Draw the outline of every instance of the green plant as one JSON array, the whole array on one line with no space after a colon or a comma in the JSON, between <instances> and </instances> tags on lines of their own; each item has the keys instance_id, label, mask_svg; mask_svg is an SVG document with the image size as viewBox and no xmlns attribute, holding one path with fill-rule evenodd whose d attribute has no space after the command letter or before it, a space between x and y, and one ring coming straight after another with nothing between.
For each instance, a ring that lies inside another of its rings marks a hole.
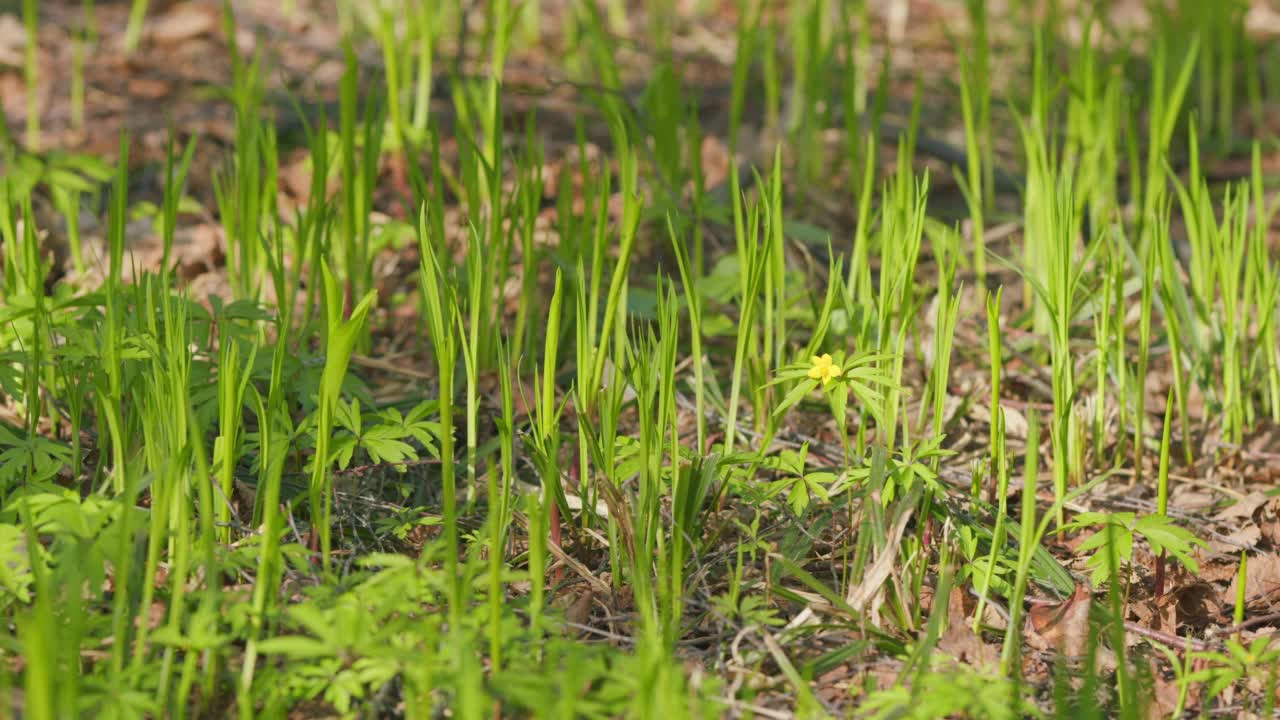
<instances>
[{"instance_id":1,"label":"green plant","mask_svg":"<svg viewBox=\"0 0 1280 720\"><path fill-rule=\"evenodd\" d=\"M339 397L349 361L362 326L377 296L372 290L353 308L349 316L344 319L342 297L336 280L326 265L321 264L326 324L326 360L317 400L317 409L314 424L316 454L312 464L310 483L310 500L312 515L318 522L318 532L325 571L329 571L331 555L332 477L330 466L333 459L332 434L337 421ZM442 438L450 431L446 425L441 432Z\"/></svg>"},{"instance_id":2,"label":"green plant","mask_svg":"<svg viewBox=\"0 0 1280 720\"><path fill-rule=\"evenodd\" d=\"M1205 683L1206 700L1214 699L1230 685L1249 678L1258 678L1265 672L1272 672L1276 662L1280 660L1280 651L1273 647L1269 637L1259 637L1246 644L1238 639L1226 639L1224 651L1208 651L1191 653L1189 659L1199 660L1207 666L1199 670L1192 670L1186 678L1192 683Z\"/></svg>"},{"instance_id":3,"label":"green plant","mask_svg":"<svg viewBox=\"0 0 1280 720\"><path fill-rule=\"evenodd\" d=\"M38 89L40 78L38 58L39 48L39 16L37 0L22 0L22 13L25 32L24 78L26 106L26 119L25 142L28 151L35 152L40 150L41 130L39 95Z\"/></svg>"},{"instance_id":4,"label":"green plant","mask_svg":"<svg viewBox=\"0 0 1280 720\"><path fill-rule=\"evenodd\" d=\"M1206 544L1191 532L1174 524L1167 516L1155 514L1138 517L1135 513L1125 512L1106 513L1090 512L1079 514L1063 528L1063 532L1091 528L1097 529L1076 548L1079 553L1094 551L1086 565L1092 569L1091 579L1094 585L1116 580L1120 568L1119 563L1128 564L1132 559L1135 539L1140 538L1146 541L1155 554L1169 554L1192 573L1198 572L1198 564L1191 554L1195 546ZM1116 564L1112 565L1109 555L1115 556Z\"/></svg>"},{"instance_id":5,"label":"green plant","mask_svg":"<svg viewBox=\"0 0 1280 720\"><path fill-rule=\"evenodd\" d=\"M61 121L28 104L25 148L1 125L5 173L0 182L0 621L0 713L37 717L346 716L710 717L756 715L1143 717L1156 698L1176 715L1233 708L1271 715L1279 658L1255 630L1246 583L1257 557L1198 557L1200 529L1181 522L1178 464L1210 475L1260 462L1250 429L1280 417L1280 281L1267 233L1274 217L1261 123L1274 54L1246 34L1241 4L1151 6L1148 24L1124 25L1096 7L966 1L969 33L956 41L960 82L937 82L931 47L892 47L900 16L876 17L867 2L736 3L737 15L707 3L581 4L341 1L331 50L342 77L269 64L290 34L257 34L252 54L231 3L222 4L233 127L212 173L194 141L131 157L128 136L114 162L59 149ZM1128 606L1151 563L1157 604L1171 602L1168 562L1236 578L1232 612L1210 617L1199 641L1138 632ZM120 31L134 45L147 36L145 1L119 25L98 25L88 0L70 46L70 123L101 115L84 73ZM951 207L916 155L960 136L966 157L953 160L964 206ZM1117 477L1153 485L1154 513L1083 513ZM994 182L1008 155L996 96L1010 98L1026 173L1021 193ZM190 275L193 230L225 241L208 266L230 282L224 297ZM54 78L37 64L43 5L21 2L29 88ZM1243 108L1253 117L1249 177L1221 184L1222 154L1243 154ZM290 133L273 116L278 71L302 126ZM1063 566L1077 550L1101 592L1092 592ZM323 32L325 20L286 0L291 19ZM1053 527L1083 536L1073 551L1045 539ZM1158 436L1148 415L1151 392L1166 398ZM1035 640L1063 640L1058 653L1024 656ZM1036 596L1065 599L1048 627ZM744 173L757 146L774 147L758 170ZM1030 77L998 71L1026 55ZM1002 637L999 668L983 663ZM729 57L714 34L738 39Z\"/></svg>"},{"instance_id":6,"label":"green plant","mask_svg":"<svg viewBox=\"0 0 1280 720\"><path fill-rule=\"evenodd\" d=\"M973 265L980 284L986 281L985 211L993 193L993 158L990 115L991 97L989 74L989 54L985 0L967 0L966 5L972 36L972 47L961 51L961 103L965 132L966 174L962 176L957 167L956 176L969 209L973 247Z\"/></svg>"}]
</instances>

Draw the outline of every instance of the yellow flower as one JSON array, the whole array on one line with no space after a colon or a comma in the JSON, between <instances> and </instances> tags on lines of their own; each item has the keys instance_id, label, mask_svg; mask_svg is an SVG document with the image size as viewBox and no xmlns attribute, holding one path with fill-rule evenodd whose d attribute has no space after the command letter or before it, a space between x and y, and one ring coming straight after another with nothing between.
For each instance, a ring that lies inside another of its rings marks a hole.
<instances>
[{"instance_id":1,"label":"yellow flower","mask_svg":"<svg viewBox=\"0 0 1280 720\"><path fill-rule=\"evenodd\" d=\"M842 373L841 368L833 362L832 356L828 354L812 357L812 366L807 373L809 378L820 380L825 387L832 379L839 377Z\"/></svg>"}]
</instances>

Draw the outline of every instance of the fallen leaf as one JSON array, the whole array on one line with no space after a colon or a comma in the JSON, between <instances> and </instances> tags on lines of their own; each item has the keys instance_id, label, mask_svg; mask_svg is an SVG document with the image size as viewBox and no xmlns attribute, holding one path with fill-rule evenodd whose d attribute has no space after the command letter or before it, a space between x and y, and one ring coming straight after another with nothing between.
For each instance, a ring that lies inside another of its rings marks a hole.
<instances>
[{"instance_id":1,"label":"fallen leaf","mask_svg":"<svg viewBox=\"0 0 1280 720\"><path fill-rule=\"evenodd\" d=\"M1244 591L1245 602L1251 604L1280 591L1280 555L1273 553L1249 556ZM1233 607L1238 596L1239 581L1238 572L1221 597L1224 604Z\"/></svg>"},{"instance_id":2,"label":"fallen leaf","mask_svg":"<svg viewBox=\"0 0 1280 720\"><path fill-rule=\"evenodd\" d=\"M1270 7L1268 3L1252 3L1245 17L1246 27L1251 34L1269 37L1280 36L1280 10Z\"/></svg>"},{"instance_id":3,"label":"fallen leaf","mask_svg":"<svg viewBox=\"0 0 1280 720\"><path fill-rule=\"evenodd\" d=\"M186 228L181 228L176 234L172 251L171 260L176 266L179 276L184 280L189 281L202 274L213 271L222 266L225 258L222 226L211 223L203 223Z\"/></svg>"},{"instance_id":4,"label":"fallen leaf","mask_svg":"<svg viewBox=\"0 0 1280 720\"><path fill-rule=\"evenodd\" d=\"M700 149L701 164L703 169L705 186L709 188L718 186L725 182L732 165L732 157L726 145L719 139L711 135L707 135L703 138Z\"/></svg>"},{"instance_id":5,"label":"fallen leaf","mask_svg":"<svg viewBox=\"0 0 1280 720\"><path fill-rule=\"evenodd\" d=\"M212 35L218 28L219 22L217 9L213 6L194 3L179 3L167 12L150 22L149 33L152 41L158 44L178 44L205 35Z\"/></svg>"},{"instance_id":6,"label":"fallen leaf","mask_svg":"<svg viewBox=\"0 0 1280 720\"><path fill-rule=\"evenodd\" d=\"M948 603L948 628L939 639L937 647L960 662L980 667L995 667L999 660L999 652L995 647L982 641L981 637L974 632L968 620L964 605L966 594L962 588L953 588Z\"/></svg>"},{"instance_id":7,"label":"fallen leaf","mask_svg":"<svg viewBox=\"0 0 1280 720\"><path fill-rule=\"evenodd\" d=\"M888 540L876 560L866 572L858 585L850 587L845 600L854 610L862 611L874 597L878 596L884 584L892 574L894 561L898 558L898 552L907 523L913 513L909 510L902 513L888 535Z\"/></svg>"},{"instance_id":8,"label":"fallen leaf","mask_svg":"<svg viewBox=\"0 0 1280 720\"><path fill-rule=\"evenodd\" d=\"M1256 510L1269 502L1271 498L1266 494L1255 490L1217 514L1220 519L1230 519L1251 518Z\"/></svg>"},{"instance_id":9,"label":"fallen leaf","mask_svg":"<svg viewBox=\"0 0 1280 720\"><path fill-rule=\"evenodd\" d=\"M594 591L588 589L578 595L566 612L566 618L568 622L578 625L585 625L588 621L590 617L594 595Z\"/></svg>"},{"instance_id":10,"label":"fallen leaf","mask_svg":"<svg viewBox=\"0 0 1280 720\"><path fill-rule=\"evenodd\" d=\"M1222 608L1218 602L1214 586L1209 582L1197 581L1173 590L1167 594L1176 610L1176 621L1173 627L1167 629L1172 632L1177 625L1206 625L1215 617L1221 614Z\"/></svg>"},{"instance_id":11,"label":"fallen leaf","mask_svg":"<svg viewBox=\"0 0 1280 720\"><path fill-rule=\"evenodd\" d=\"M0 70L0 111L12 116L20 116L25 108L25 83L20 73L16 71ZM0 63L0 68L3 68L3 63Z\"/></svg>"},{"instance_id":12,"label":"fallen leaf","mask_svg":"<svg viewBox=\"0 0 1280 720\"><path fill-rule=\"evenodd\" d=\"M26 32L23 25L16 14L4 13L0 15L0 66L21 67L25 60Z\"/></svg>"},{"instance_id":13,"label":"fallen leaf","mask_svg":"<svg viewBox=\"0 0 1280 720\"><path fill-rule=\"evenodd\" d=\"M1140 625L1157 631L1172 631L1176 626L1176 603L1170 592L1161 596L1148 598L1144 600L1132 602L1129 608ZM1135 635L1129 635L1130 644L1141 639Z\"/></svg>"},{"instance_id":14,"label":"fallen leaf","mask_svg":"<svg viewBox=\"0 0 1280 720\"><path fill-rule=\"evenodd\" d=\"M1025 440L1027 436L1028 422L1025 415L1022 411L1007 404L1002 403L1000 407L1004 415L1005 431L1007 436L1021 440ZM993 421L989 405L980 403L971 403L968 407L968 418L984 425L991 425Z\"/></svg>"},{"instance_id":15,"label":"fallen leaf","mask_svg":"<svg viewBox=\"0 0 1280 720\"><path fill-rule=\"evenodd\" d=\"M1084 585L1078 585L1072 596L1061 603L1033 607L1028 614L1026 628L1027 641L1032 647L1042 650L1056 649L1062 654L1069 657L1079 657L1084 655L1088 634L1088 621L1092 595Z\"/></svg>"},{"instance_id":16,"label":"fallen leaf","mask_svg":"<svg viewBox=\"0 0 1280 720\"><path fill-rule=\"evenodd\" d=\"M1253 515L1254 521L1258 526L1262 536L1273 548L1280 548L1280 497L1273 497L1264 505L1256 510Z\"/></svg>"},{"instance_id":17,"label":"fallen leaf","mask_svg":"<svg viewBox=\"0 0 1280 720\"><path fill-rule=\"evenodd\" d=\"M128 86L129 95L147 99L157 99L165 97L171 93L172 87L169 83L158 79L142 77L129 79Z\"/></svg>"},{"instance_id":18,"label":"fallen leaf","mask_svg":"<svg viewBox=\"0 0 1280 720\"><path fill-rule=\"evenodd\" d=\"M1151 695L1154 702L1148 703L1146 716L1152 720L1171 717L1178 708L1181 697L1180 689L1176 680L1166 680L1160 668L1155 662L1151 662L1149 675L1152 679Z\"/></svg>"},{"instance_id":19,"label":"fallen leaf","mask_svg":"<svg viewBox=\"0 0 1280 720\"><path fill-rule=\"evenodd\" d=\"M1176 484L1170 490L1170 506L1188 512L1198 512L1208 510L1216 506L1220 499L1219 494L1188 484Z\"/></svg>"},{"instance_id":20,"label":"fallen leaf","mask_svg":"<svg viewBox=\"0 0 1280 720\"><path fill-rule=\"evenodd\" d=\"M1249 523L1241 526L1225 537L1214 537L1209 540L1209 548L1215 552L1226 554L1238 554L1242 549L1255 548L1262 538L1261 530L1255 523Z\"/></svg>"}]
</instances>

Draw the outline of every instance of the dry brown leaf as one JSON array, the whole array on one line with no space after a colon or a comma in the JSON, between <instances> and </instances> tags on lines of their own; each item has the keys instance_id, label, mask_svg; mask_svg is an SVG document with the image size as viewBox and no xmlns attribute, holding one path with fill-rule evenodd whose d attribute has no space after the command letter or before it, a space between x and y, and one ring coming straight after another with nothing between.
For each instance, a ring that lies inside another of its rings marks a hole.
<instances>
[{"instance_id":1,"label":"dry brown leaf","mask_svg":"<svg viewBox=\"0 0 1280 720\"><path fill-rule=\"evenodd\" d=\"M158 99L168 96L173 89L170 83L156 78L136 77L128 81L128 91L131 96L147 99Z\"/></svg>"},{"instance_id":2,"label":"dry brown leaf","mask_svg":"<svg viewBox=\"0 0 1280 720\"><path fill-rule=\"evenodd\" d=\"M1042 650L1056 649L1067 657L1078 657L1084 655L1088 634L1088 621L1092 595L1084 585L1078 585L1072 596L1059 604L1035 606L1028 612L1026 628L1027 641L1032 647Z\"/></svg>"},{"instance_id":3,"label":"dry brown leaf","mask_svg":"<svg viewBox=\"0 0 1280 720\"><path fill-rule=\"evenodd\" d=\"M26 32L22 23L16 14L4 13L0 15L0 66L21 67L25 61Z\"/></svg>"},{"instance_id":4,"label":"dry brown leaf","mask_svg":"<svg viewBox=\"0 0 1280 720\"><path fill-rule=\"evenodd\" d=\"M701 163L706 187L716 187L725 182L732 166L732 158L727 147L723 142L714 136L708 135L703 138L700 149Z\"/></svg>"},{"instance_id":5,"label":"dry brown leaf","mask_svg":"<svg viewBox=\"0 0 1280 720\"><path fill-rule=\"evenodd\" d=\"M851 669L848 664L842 664L821 675L817 678L815 691L819 697L829 703L839 703L849 696Z\"/></svg>"},{"instance_id":6,"label":"dry brown leaf","mask_svg":"<svg viewBox=\"0 0 1280 720\"><path fill-rule=\"evenodd\" d=\"M1218 494L1209 491L1197 485L1185 484L1171 484L1170 493L1170 506L1188 512L1198 512L1213 508L1220 499Z\"/></svg>"},{"instance_id":7,"label":"dry brown leaf","mask_svg":"<svg viewBox=\"0 0 1280 720\"><path fill-rule=\"evenodd\" d=\"M1199 566L1198 579L1207 582L1228 582L1236 576L1238 569L1237 561L1239 556L1237 552L1227 553L1219 553L1197 547L1192 555Z\"/></svg>"},{"instance_id":8,"label":"dry brown leaf","mask_svg":"<svg viewBox=\"0 0 1280 720\"><path fill-rule=\"evenodd\" d=\"M1245 18L1246 27L1250 33L1266 37L1280 36L1280 9L1271 7L1269 3L1251 3L1250 8Z\"/></svg>"},{"instance_id":9,"label":"dry brown leaf","mask_svg":"<svg viewBox=\"0 0 1280 720\"><path fill-rule=\"evenodd\" d=\"M1139 625L1158 631L1165 631L1172 632L1177 625L1176 610L1176 602L1171 593L1167 593L1162 596L1133 602L1129 608L1135 617ZM1131 634L1128 638L1130 644L1142 640L1137 635Z\"/></svg>"},{"instance_id":10,"label":"dry brown leaf","mask_svg":"<svg viewBox=\"0 0 1280 720\"><path fill-rule=\"evenodd\" d=\"M1232 519L1251 518L1257 509L1268 503L1271 499L1267 494L1255 490L1232 505L1225 508L1218 513L1218 517L1223 520Z\"/></svg>"},{"instance_id":11,"label":"dry brown leaf","mask_svg":"<svg viewBox=\"0 0 1280 720\"><path fill-rule=\"evenodd\" d=\"M154 630L160 626L164 621L167 611L167 607L165 603L158 601L151 602L151 604L145 616L140 613L133 618L135 627L141 628L145 619L148 629Z\"/></svg>"},{"instance_id":12,"label":"dry brown leaf","mask_svg":"<svg viewBox=\"0 0 1280 720\"><path fill-rule=\"evenodd\" d=\"M1264 505L1255 511L1253 517L1260 530L1262 537L1273 547L1280 547L1280 497L1273 497Z\"/></svg>"},{"instance_id":13,"label":"dry brown leaf","mask_svg":"<svg viewBox=\"0 0 1280 720\"><path fill-rule=\"evenodd\" d=\"M1226 554L1238 554L1242 548L1254 548L1262 538L1261 530L1255 523L1248 523L1238 528L1225 537L1214 537L1209 540L1209 548L1215 552Z\"/></svg>"},{"instance_id":14,"label":"dry brown leaf","mask_svg":"<svg viewBox=\"0 0 1280 720\"><path fill-rule=\"evenodd\" d=\"M590 617L594 596L594 592L589 589L580 594L573 602L566 612L566 618L568 622L579 625L586 625Z\"/></svg>"},{"instance_id":15,"label":"dry brown leaf","mask_svg":"<svg viewBox=\"0 0 1280 720\"><path fill-rule=\"evenodd\" d=\"M1218 602L1215 587L1210 583L1200 580L1175 589L1166 595L1176 610L1176 623L1165 629L1171 632L1179 625L1189 624L1198 625L1208 624L1211 620L1221 614L1222 608Z\"/></svg>"},{"instance_id":16,"label":"dry brown leaf","mask_svg":"<svg viewBox=\"0 0 1280 720\"><path fill-rule=\"evenodd\" d=\"M1280 555L1273 553L1249 556L1247 565L1244 592L1246 602L1253 603L1265 598L1273 598L1280 590ZM1234 606L1237 596L1239 580L1237 572L1226 591L1220 596L1225 605Z\"/></svg>"},{"instance_id":17,"label":"dry brown leaf","mask_svg":"<svg viewBox=\"0 0 1280 720\"><path fill-rule=\"evenodd\" d=\"M20 73L16 71L0 70L0 110L8 115L18 117L24 112L25 104L25 83Z\"/></svg>"},{"instance_id":18,"label":"dry brown leaf","mask_svg":"<svg viewBox=\"0 0 1280 720\"><path fill-rule=\"evenodd\" d=\"M1151 690L1153 702L1148 703L1146 716L1152 720L1170 717L1179 708L1180 694L1180 689L1176 680L1165 680L1160 667L1153 661L1150 665L1150 677L1154 680Z\"/></svg>"},{"instance_id":19,"label":"dry brown leaf","mask_svg":"<svg viewBox=\"0 0 1280 720\"><path fill-rule=\"evenodd\" d=\"M1028 430L1028 422L1024 414L1019 409L1006 405L1002 405L1002 408L1004 416L1005 430L1008 436L1024 440L1027 438Z\"/></svg>"},{"instance_id":20,"label":"dry brown leaf","mask_svg":"<svg viewBox=\"0 0 1280 720\"><path fill-rule=\"evenodd\" d=\"M219 20L217 8L213 6L194 3L178 3L173 8L153 20L149 24L148 33L152 41L158 44L179 44L203 35L210 35L218 30Z\"/></svg>"},{"instance_id":21,"label":"dry brown leaf","mask_svg":"<svg viewBox=\"0 0 1280 720\"><path fill-rule=\"evenodd\" d=\"M310 159L306 153L298 152L289 161L279 163L279 178L282 189L288 192L300 205L305 203L309 198L312 179L312 169Z\"/></svg>"},{"instance_id":22,"label":"dry brown leaf","mask_svg":"<svg viewBox=\"0 0 1280 720\"><path fill-rule=\"evenodd\" d=\"M884 690L895 686L898 681L898 668L887 663L873 663L854 677L850 684L854 690L855 700L864 687L874 690Z\"/></svg>"},{"instance_id":23,"label":"dry brown leaf","mask_svg":"<svg viewBox=\"0 0 1280 720\"><path fill-rule=\"evenodd\" d=\"M193 278L188 285L188 295L208 310L213 309L209 298L218 297L224 304L230 302L234 297L234 292L224 272L208 272Z\"/></svg>"},{"instance_id":24,"label":"dry brown leaf","mask_svg":"<svg viewBox=\"0 0 1280 720\"><path fill-rule=\"evenodd\" d=\"M948 628L938 640L937 648L950 655L960 662L979 667L995 667L999 660L999 653L996 647L983 642L980 636L975 633L970 625L965 608L965 591L960 588L953 588L948 603Z\"/></svg>"},{"instance_id":25,"label":"dry brown leaf","mask_svg":"<svg viewBox=\"0 0 1280 720\"><path fill-rule=\"evenodd\" d=\"M909 508L903 512L889 533L888 540L876 560L864 575L861 583L850 587L846 597L847 604L859 611L863 610L872 599L878 595L883 585L892 573L894 563L899 557L898 552L906 526L913 513Z\"/></svg>"},{"instance_id":26,"label":"dry brown leaf","mask_svg":"<svg viewBox=\"0 0 1280 720\"><path fill-rule=\"evenodd\" d=\"M1025 440L1027 436L1028 421L1022 411L1007 404L1002 404L1001 408L1004 414L1005 430L1007 435L1014 438ZM989 406L983 403L972 403L968 410L969 419L988 426L993 422Z\"/></svg>"},{"instance_id":27,"label":"dry brown leaf","mask_svg":"<svg viewBox=\"0 0 1280 720\"><path fill-rule=\"evenodd\" d=\"M1276 428L1272 427L1264 427L1257 432L1254 436L1249 439L1246 446L1251 451L1255 453L1266 453L1277 447ZM1280 156L1273 156L1279 160Z\"/></svg>"}]
</instances>

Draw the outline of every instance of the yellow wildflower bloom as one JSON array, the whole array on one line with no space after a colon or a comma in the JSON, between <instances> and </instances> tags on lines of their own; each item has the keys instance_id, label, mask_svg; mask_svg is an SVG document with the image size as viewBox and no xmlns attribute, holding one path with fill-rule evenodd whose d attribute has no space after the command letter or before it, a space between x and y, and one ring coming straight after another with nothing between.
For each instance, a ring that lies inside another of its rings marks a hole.
<instances>
[{"instance_id":1,"label":"yellow wildflower bloom","mask_svg":"<svg viewBox=\"0 0 1280 720\"><path fill-rule=\"evenodd\" d=\"M828 384L831 380L839 377L842 373L841 368L833 362L832 356L828 354L812 357L812 366L807 373L809 378L821 381L824 386Z\"/></svg>"}]
</instances>

